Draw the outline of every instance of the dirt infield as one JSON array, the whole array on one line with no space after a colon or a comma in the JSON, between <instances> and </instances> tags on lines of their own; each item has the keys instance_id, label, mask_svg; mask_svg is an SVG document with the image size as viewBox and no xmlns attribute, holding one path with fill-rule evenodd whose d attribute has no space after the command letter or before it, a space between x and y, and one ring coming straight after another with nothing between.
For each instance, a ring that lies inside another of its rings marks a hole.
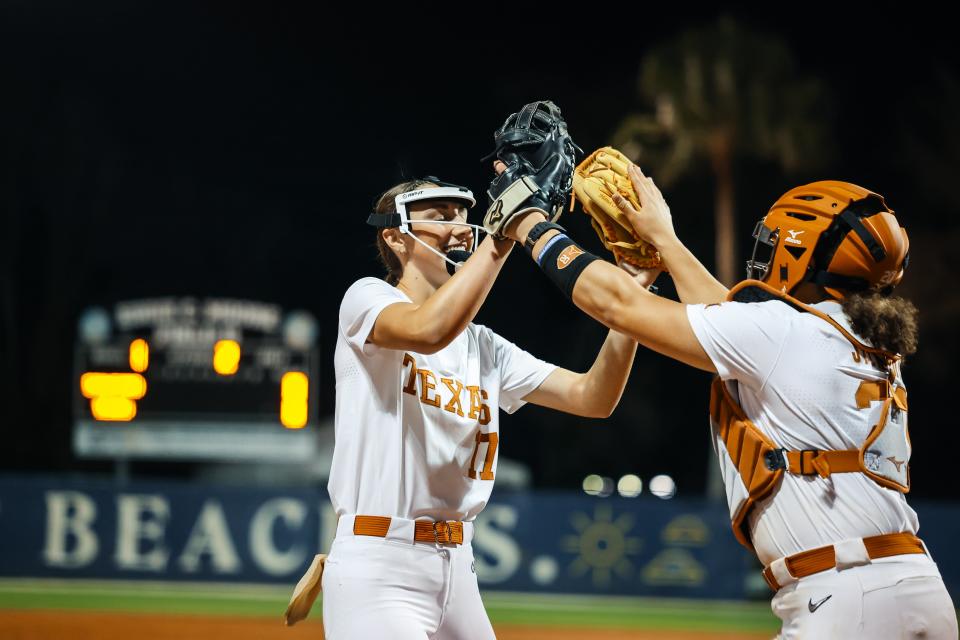
<instances>
[{"instance_id":1,"label":"dirt infield","mask_svg":"<svg viewBox=\"0 0 960 640\"><path fill-rule=\"evenodd\" d=\"M149 614L0 610L0 638L7 640L69 639L74 640L170 640L174 639L237 640L296 640L300 638L321 639L323 635L320 621L307 621L290 628L284 627L279 619ZM559 640L593 638L604 640L739 640L769 639L769 634L722 633L622 630L593 630L582 628L535 627L512 625L496 625L498 640Z\"/></svg>"}]
</instances>

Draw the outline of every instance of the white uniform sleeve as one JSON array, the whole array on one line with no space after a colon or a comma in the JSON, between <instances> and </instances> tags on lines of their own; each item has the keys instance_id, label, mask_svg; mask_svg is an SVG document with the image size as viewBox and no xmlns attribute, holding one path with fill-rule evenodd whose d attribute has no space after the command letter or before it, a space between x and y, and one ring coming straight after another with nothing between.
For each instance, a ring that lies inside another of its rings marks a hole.
<instances>
[{"instance_id":1,"label":"white uniform sleeve","mask_svg":"<svg viewBox=\"0 0 960 640\"><path fill-rule=\"evenodd\" d=\"M376 345L365 343L381 311L389 305L399 302L410 302L404 294L384 281L370 277L356 281L345 293L339 312L339 330L353 349L365 355L369 355L376 349Z\"/></svg>"},{"instance_id":2,"label":"white uniform sleeve","mask_svg":"<svg viewBox=\"0 0 960 640\"><path fill-rule=\"evenodd\" d=\"M500 396L500 408L511 414L527 403L522 398L538 388L545 378L558 367L539 359L494 332L489 331L495 348L495 356L501 379Z\"/></svg>"},{"instance_id":3,"label":"white uniform sleeve","mask_svg":"<svg viewBox=\"0 0 960 640\"><path fill-rule=\"evenodd\" d=\"M790 331L793 317L797 313L779 301L759 303L747 303L729 302L707 305L700 304L687 306L687 315L696 337L715 366L721 379L727 380L732 379L755 389L762 388L777 362Z\"/></svg>"}]
</instances>

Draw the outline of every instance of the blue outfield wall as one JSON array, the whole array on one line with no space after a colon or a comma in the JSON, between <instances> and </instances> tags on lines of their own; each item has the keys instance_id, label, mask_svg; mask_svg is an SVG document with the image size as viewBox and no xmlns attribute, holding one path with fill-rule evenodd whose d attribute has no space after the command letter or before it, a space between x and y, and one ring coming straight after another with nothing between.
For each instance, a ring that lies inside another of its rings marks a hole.
<instances>
[{"instance_id":1,"label":"blue outfield wall","mask_svg":"<svg viewBox=\"0 0 960 640\"><path fill-rule=\"evenodd\" d=\"M109 481L45 476L2 476L0 486L0 576L295 583L317 550L328 548L335 526L335 516L323 489L268 489L224 487L186 483L134 483L121 487ZM648 495L635 499L589 497L578 493L535 492L511 493L495 491L491 502L478 519L474 548L481 587L498 590L717 598L769 597L754 558L734 541L723 506L690 499L660 500ZM921 534L939 565L950 592L960 594L960 555L952 543L960 537L960 508L952 504L919 504Z\"/></svg>"}]
</instances>

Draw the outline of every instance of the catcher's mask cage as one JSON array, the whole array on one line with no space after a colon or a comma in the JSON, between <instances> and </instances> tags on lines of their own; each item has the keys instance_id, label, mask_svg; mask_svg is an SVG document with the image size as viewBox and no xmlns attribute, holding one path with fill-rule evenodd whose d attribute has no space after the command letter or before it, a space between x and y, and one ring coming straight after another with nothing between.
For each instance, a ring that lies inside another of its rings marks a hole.
<instances>
[{"instance_id":1,"label":"catcher's mask cage","mask_svg":"<svg viewBox=\"0 0 960 640\"><path fill-rule=\"evenodd\" d=\"M820 181L792 189L782 196L756 225L753 234L755 240L751 259L747 261L746 278L760 280L791 294L801 283L810 282L823 286L828 293L838 299L850 293L872 290L888 293L900 282L909 259L909 243L907 235L881 196L851 183L835 181Z\"/></svg>"},{"instance_id":2,"label":"catcher's mask cage","mask_svg":"<svg viewBox=\"0 0 960 640\"><path fill-rule=\"evenodd\" d=\"M746 279L764 280L774 256L774 250L779 239L779 228L772 230L764 225L765 218L761 218L756 224L752 234L754 245L751 257L746 263Z\"/></svg>"},{"instance_id":3,"label":"catcher's mask cage","mask_svg":"<svg viewBox=\"0 0 960 640\"><path fill-rule=\"evenodd\" d=\"M454 220L410 220L407 206L415 202L438 200L463 202L468 210L475 205L476 201L471 191L465 187L442 181L433 176L427 176L418 182L438 185L434 187L417 188L411 191L399 194L394 199L396 212L387 214L373 213L367 218L367 223L380 229L387 228L398 228L400 232L409 236L445 261L448 273L452 275L474 252L478 244L479 233L484 230L481 226ZM417 223L440 224L469 227L472 231L472 245L469 251L453 250L445 254L437 250L419 238L410 228L410 224Z\"/></svg>"}]
</instances>

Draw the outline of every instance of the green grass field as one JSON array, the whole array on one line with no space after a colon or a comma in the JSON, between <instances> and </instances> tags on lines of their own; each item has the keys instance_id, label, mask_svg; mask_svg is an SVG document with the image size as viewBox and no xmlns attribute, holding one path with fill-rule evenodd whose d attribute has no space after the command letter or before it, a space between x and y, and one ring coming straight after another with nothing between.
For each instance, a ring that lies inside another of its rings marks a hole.
<instances>
[{"instance_id":1,"label":"green grass field","mask_svg":"<svg viewBox=\"0 0 960 640\"><path fill-rule=\"evenodd\" d=\"M483 596L492 623L524 625L601 628L776 632L779 626L767 603L755 603L621 597L528 594L488 591ZM77 610L210 615L280 617L286 606L292 587L257 585L139 582L0 579L0 609L38 610ZM312 615L319 615L319 600Z\"/></svg>"}]
</instances>

